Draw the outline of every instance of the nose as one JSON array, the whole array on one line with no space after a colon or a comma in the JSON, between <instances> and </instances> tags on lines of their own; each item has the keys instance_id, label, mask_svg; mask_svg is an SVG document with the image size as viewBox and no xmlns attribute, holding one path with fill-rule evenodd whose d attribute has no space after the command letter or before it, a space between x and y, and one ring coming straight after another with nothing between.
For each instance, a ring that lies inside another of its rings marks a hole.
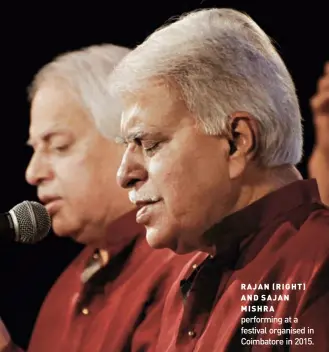
<instances>
[{"instance_id":1,"label":"nose","mask_svg":"<svg viewBox=\"0 0 329 352\"><path fill-rule=\"evenodd\" d=\"M129 146L124 154L119 168L117 172L117 182L119 186L125 189L135 187L138 183L143 182L147 179L147 171L142 160L142 156L138 156L135 152L129 149Z\"/></svg>"},{"instance_id":2,"label":"nose","mask_svg":"<svg viewBox=\"0 0 329 352\"><path fill-rule=\"evenodd\" d=\"M25 177L27 182L31 185L36 186L46 179L51 177L51 171L49 166L49 162L43 157L36 152L35 152L32 157L26 170Z\"/></svg>"}]
</instances>

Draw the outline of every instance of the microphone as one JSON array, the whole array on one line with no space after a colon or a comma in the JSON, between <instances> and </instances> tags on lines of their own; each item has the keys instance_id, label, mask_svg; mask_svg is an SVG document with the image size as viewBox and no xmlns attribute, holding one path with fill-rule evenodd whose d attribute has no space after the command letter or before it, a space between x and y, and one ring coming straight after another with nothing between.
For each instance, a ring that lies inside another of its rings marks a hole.
<instances>
[{"instance_id":1,"label":"microphone","mask_svg":"<svg viewBox=\"0 0 329 352\"><path fill-rule=\"evenodd\" d=\"M23 201L12 208L9 212L0 214L0 243L19 242L17 243L33 244L43 239L48 233L51 227L51 219L45 207L39 203L34 201Z\"/></svg>"}]
</instances>

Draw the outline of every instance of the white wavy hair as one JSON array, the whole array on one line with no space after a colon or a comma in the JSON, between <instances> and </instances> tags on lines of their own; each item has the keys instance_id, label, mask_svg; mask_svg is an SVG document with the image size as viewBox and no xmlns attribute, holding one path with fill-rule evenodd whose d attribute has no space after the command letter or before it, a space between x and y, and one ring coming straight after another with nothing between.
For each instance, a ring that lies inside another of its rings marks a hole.
<instances>
[{"instance_id":1,"label":"white wavy hair","mask_svg":"<svg viewBox=\"0 0 329 352\"><path fill-rule=\"evenodd\" d=\"M113 96L123 98L128 94L151 88L153 80L159 78L178 87L188 109L192 112L200 126L206 134L219 135L229 133L228 116L237 111L249 112L259 123L260 136L259 157L264 166L272 167L287 164L295 165L301 160L303 147L302 122L299 105L293 81L283 61L268 36L249 16L233 9L205 9L184 15L174 22L158 29L140 45L123 59L110 76L109 87Z\"/></svg>"},{"instance_id":2,"label":"white wavy hair","mask_svg":"<svg viewBox=\"0 0 329 352\"><path fill-rule=\"evenodd\" d=\"M88 114L95 122L95 124L99 131L108 137L115 138L120 130L120 126L119 122L122 110L119 101L114 99L109 94L108 89L108 77L119 62L126 54L130 52L130 49L112 44L104 44L90 46L82 49L62 54L58 56L51 62L42 67L36 75L28 89L28 97L31 102L38 90L46 83L53 80L59 80L65 83L76 97Z\"/></svg>"}]
</instances>

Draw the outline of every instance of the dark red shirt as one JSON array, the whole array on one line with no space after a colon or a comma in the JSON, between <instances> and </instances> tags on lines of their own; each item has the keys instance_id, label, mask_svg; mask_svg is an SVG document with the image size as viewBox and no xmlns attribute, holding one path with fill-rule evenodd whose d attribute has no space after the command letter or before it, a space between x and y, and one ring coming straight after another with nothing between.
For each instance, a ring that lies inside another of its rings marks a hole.
<instances>
[{"instance_id":1,"label":"dark red shirt","mask_svg":"<svg viewBox=\"0 0 329 352\"><path fill-rule=\"evenodd\" d=\"M160 335L156 352L208 352L267 351L306 351L329 352L329 211L321 204L315 180L298 181L268 195L240 211L228 217L205 235L216 246L217 254L213 257L209 256L204 260L204 254L196 254L170 291L165 304Z\"/></svg>"},{"instance_id":2,"label":"dark red shirt","mask_svg":"<svg viewBox=\"0 0 329 352\"><path fill-rule=\"evenodd\" d=\"M100 253L93 248L86 248L73 262L61 276L50 291L42 307L28 348L28 352L93 352L152 351L158 337L164 300L168 290L181 271L183 266L191 257L185 256L178 256L168 250L154 250L150 248L145 239L145 235L143 231L139 234L125 233L124 247L121 240L118 241L118 246L108 248L109 254L109 262L97 271L97 266L100 262ZM120 239L120 232L116 236Z\"/></svg>"}]
</instances>

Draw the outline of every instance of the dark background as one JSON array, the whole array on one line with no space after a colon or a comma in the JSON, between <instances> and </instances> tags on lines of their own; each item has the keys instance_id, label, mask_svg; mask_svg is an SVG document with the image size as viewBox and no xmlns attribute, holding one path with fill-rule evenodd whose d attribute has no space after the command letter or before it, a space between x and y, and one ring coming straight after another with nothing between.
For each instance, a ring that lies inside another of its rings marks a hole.
<instances>
[{"instance_id":1,"label":"dark background","mask_svg":"<svg viewBox=\"0 0 329 352\"><path fill-rule=\"evenodd\" d=\"M295 81L304 119L305 139L305 157L299 168L306 177L306 160L312 150L313 140L312 118L309 107L309 99L314 94L317 80L322 73L325 61L329 59L329 14L324 1L315 0L310 2L274 1L181 1L135 1L98 3L94 1L75 3L67 0L64 5L53 1L49 2L21 4L17 2L4 3L0 7L2 112L0 146L1 153L0 179L1 189L0 212L8 211L14 205L26 199L35 200L35 190L24 182L24 174L31 152L24 144L28 137L29 109L26 97L26 88L39 68L51 60L58 54L94 44L109 43L133 47L169 18L202 7L231 7L247 12L273 38ZM34 322L43 299L56 278L73 257L78 253L81 247L67 239L58 239L51 235L47 239L36 245L13 245L0 247L0 315L7 326L15 342L26 348Z\"/></svg>"}]
</instances>

